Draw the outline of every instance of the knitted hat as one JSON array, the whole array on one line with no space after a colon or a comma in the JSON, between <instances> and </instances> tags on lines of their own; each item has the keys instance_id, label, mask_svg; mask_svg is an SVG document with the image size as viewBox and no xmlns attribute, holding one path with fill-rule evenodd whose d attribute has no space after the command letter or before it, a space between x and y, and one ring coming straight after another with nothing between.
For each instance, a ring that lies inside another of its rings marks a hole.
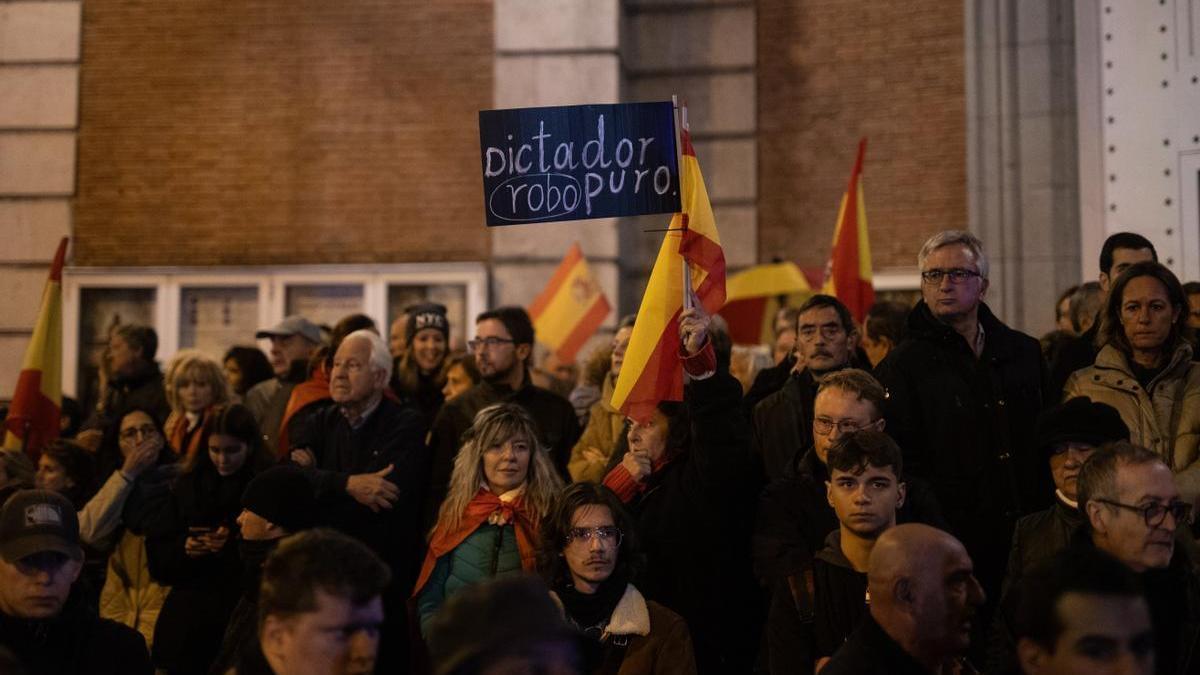
<instances>
[{"instance_id":1,"label":"knitted hat","mask_svg":"<svg viewBox=\"0 0 1200 675\"><path fill-rule=\"evenodd\" d=\"M1130 436L1128 428L1115 408L1106 404L1092 401L1089 397L1076 397L1045 411L1039 417L1037 425L1037 447L1047 454L1056 444L1071 442L1084 443L1095 446L1118 440L1128 440Z\"/></svg>"},{"instance_id":2,"label":"knitted hat","mask_svg":"<svg viewBox=\"0 0 1200 675\"><path fill-rule=\"evenodd\" d=\"M316 519L317 505L313 487L299 467L286 465L270 468L258 474L248 484L242 498L243 507L273 524L293 533L313 527Z\"/></svg>"},{"instance_id":3,"label":"knitted hat","mask_svg":"<svg viewBox=\"0 0 1200 675\"><path fill-rule=\"evenodd\" d=\"M406 313L408 317L405 333L407 344L411 345L417 333L421 330L429 328L434 329L442 333L445 339L449 340L449 326L446 307L440 304L432 303L421 303L407 308Z\"/></svg>"}]
</instances>

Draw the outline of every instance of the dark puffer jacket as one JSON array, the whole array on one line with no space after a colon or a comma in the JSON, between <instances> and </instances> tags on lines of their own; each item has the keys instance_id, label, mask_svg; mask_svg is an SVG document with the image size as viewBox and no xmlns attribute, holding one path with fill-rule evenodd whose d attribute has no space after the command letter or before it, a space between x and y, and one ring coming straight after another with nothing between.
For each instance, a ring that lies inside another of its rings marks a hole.
<instances>
[{"instance_id":1,"label":"dark puffer jacket","mask_svg":"<svg viewBox=\"0 0 1200 675\"><path fill-rule=\"evenodd\" d=\"M9 649L30 675L150 675L153 671L143 638L137 631L107 619L100 619L79 594L73 594L56 618L44 621L23 620L0 613L0 647Z\"/></svg>"}]
</instances>

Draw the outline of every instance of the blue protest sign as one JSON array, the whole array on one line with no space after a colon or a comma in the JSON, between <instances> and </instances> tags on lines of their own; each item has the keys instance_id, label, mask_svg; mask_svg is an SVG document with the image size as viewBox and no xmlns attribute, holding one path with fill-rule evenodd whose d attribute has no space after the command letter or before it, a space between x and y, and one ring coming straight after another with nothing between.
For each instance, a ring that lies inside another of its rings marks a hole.
<instances>
[{"instance_id":1,"label":"blue protest sign","mask_svg":"<svg viewBox=\"0 0 1200 675\"><path fill-rule=\"evenodd\" d=\"M486 220L488 226L675 212L680 210L679 185L672 102L550 107L480 111L479 118Z\"/></svg>"}]
</instances>

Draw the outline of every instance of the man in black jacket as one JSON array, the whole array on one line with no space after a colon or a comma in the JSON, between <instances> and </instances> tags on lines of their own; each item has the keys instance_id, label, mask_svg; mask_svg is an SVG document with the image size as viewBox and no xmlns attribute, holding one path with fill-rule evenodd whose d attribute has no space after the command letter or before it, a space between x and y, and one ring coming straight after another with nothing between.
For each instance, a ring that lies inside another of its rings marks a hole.
<instances>
[{"instance_id":1,"label":"man in black jacket","mask_svg":"<svg viewBox=\"0 0 1200 675\"><path fill-rule=\"evenodd\" d=\"M792 374L778 391L766 397L755 406L752 417L756 452L768 482L783 477L788 466L811 445L813 408L819 380L822 376L849 366L857 346L858 334L851 314L844 304L832 296L817 294L800 306L797 321L796 351L798 360L803 363L803 369Z\"/></svg>"},{"instance_id":2,"label":"man in black jacket","mask_svg":"<svg viewBox=\"0 0 1200 675\"><path fill-rule=\"evenodd\" d=\"M82 568L83 552L80 546L77 515L74 507L63 497L50 491L24 490L13 494L0 511L0 646L9 649L29 673L84 674L149 674L153 671L143 638L137 631L108 619L100 619L78 594L70 592Z\"/></svg>"},{"instance_id":3,"label":"man in black jacket","mask_svg":"<svg viewBox=\"0 0 1200 675\"><path fill-rule=\"evenodd\" d=\"M868 589L871 599L869 613L822 670L822 675L930 675L943 672L971 672L966 665L961 671L955 669L954 661L965 653L969 645L971 628L978 607L984 600L984 593L973 573L972 561L961 543L943 531L920 524L906 524L894 527L879 537L871 554L868 571Z\"/></svg>"},{"instance_id":4,"label":"man in black jacket","mask_svg":"<svg viewBox=\"0 0 1200 675\"><path fill-rule=\"evenodd\" d=\"M102 434L128 411L137 408L143 409L155 417L161 425L170 412L164 388L163 376L155 360L158 343L157 333L151 327L134 324L123 324L114 328L104 355L109 376L95 408L84 423L76 441L94 450L98 447Z\"/></svg>"},{"instance_id":5,"label":"man in black jacket","mask_svg":"<svg viewBox=\"0 0 1200 675\"><path fill-rule=\"evenodd\" d=\"M406 634L404 600L416 577L417 566L422 556L421 515L428 475L428 451L423 439L424 419L412 403L400 404L384 395L391 374L392 360L384 339L370 330L358 330L347 335L336 352L330 375L330 393L335 404L316 413L305 436L313 441L310 448L292 451L292 460L304 466L319 502L321 515L318 522L357 537L380 555L392 568L392 583L383 598L388 611L387 635L398 636ZM408 647L406 639L386 639L381 661L389 668L404 662L405 656L391 651Z\"/></svg>"},{"instance_id":6,"label":"man in black jacket","mask_svg":"<svg viewBox=\"0 0 1200 675\"><path fill-rule=\"evenodd\" d=\"M867 574L871 552L882 534L896 525L898 508L904 504L906 488L900 449L891 438L882 432L867 429L845 437L830 450L828 457L830 480L826 483L829 502L837 516L839 528L828 536L825 547L813 559L813 637L818 668L828 660L858 625L869 610L870 601Z\"/></svg>"},{"instance_id":7,"label":"man in black jacket","mask_svg":"<svg viewBox=\"0 0 1200 675\"><path fill-rule=\"evenodd\" d=\"M1099 261L1099 282L1105 299L1114 280L1128 267L1138 262L1158 260L1155 248L1149 240L1135 233L1119 232L1108 237L1103 245ZM1096 342L1100 324L1098 316L1089 329L1064 345L1050 366L1050 382L1047 394L1054 400L1061 399L1064 386L1070 375L1075 371L1093 365L1098 349Z\"/></svg>"},{"instance_id":8,"label":"man in black jacket","mask_svg":"<svg viewBox=\"0 0 1200 675\"><path fill-rule=\"evenodd\" d=\"M885 401L885 390L871 375L859 369L844 369L824 377L815 398L812 447L797 460L786 476L768 485L761 495L753 542L754 561L757 575L768 583L771 595L766 629L770 671L774 673L791 673L811 668L814 658L810 643L796 639L796 635L811 632L813 617L811 584L813 556L825 546L827 536L839 528L836 514L829 504L826 487L830 477L826 459L831 447L853 432L865 430L880 431L885 427L882 412ZM945 527L936 499L923 481L909 479L905 503L899 513L899 522L919 522Z\"/></svg>"},{"instance_id":9,"label":"man in black jacket","mask_svg":"<svg viewBox=\"0 0 1200 675\"><path fill-rule=\"evenodd\" d=\"M885 411L887 430L903 449L908 472L929 480L953 532L965 546L976 566L976 574L991 598L998 594L1015 521L1022 515L1049 505L1051 492L1042 460L1034 453L1033 422L1042 408L1045 370L1038 341L1003 325L982 301L988 287L988 263L979 239L964 231L945 231L928 239L917 258L922 277L922 299L909 314L909 338L889 354L875 372L889 393Z\"/></svg>"},{"instance_id":10,"label":"man in black jacket","mask_svg":"<svg viewBox=\"0 0 1200 675\"><path fill-rule=\"evenodd\" d=\"M528 363L534 342L534 329L528 314L520 307L507 306L481 313L476 319L476 337L469 342L482 378L481 382L443 406L434 420L429 439L433 454L426 518L429 524L436 520L437 511L445 496L454 461L461 444L461 437L472 425L476 413L490 405L502 402L516 403L527 410L537 423L542 439L561 475L568 480L567 465L571 451L582 432L573 406L564 398L531 383Z\"/></svg>"}]
</instances>

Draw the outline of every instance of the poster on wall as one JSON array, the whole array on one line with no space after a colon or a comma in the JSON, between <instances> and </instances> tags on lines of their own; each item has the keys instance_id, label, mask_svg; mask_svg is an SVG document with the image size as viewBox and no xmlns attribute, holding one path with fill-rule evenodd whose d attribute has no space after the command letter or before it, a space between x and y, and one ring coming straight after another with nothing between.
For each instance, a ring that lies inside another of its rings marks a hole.
<instances>
[{"instance_id":1,"label":"poster on wall","mask_svg":"<svg viewBox=\"0 0 1200 675\"><path fill-rule=\"evenodd\" d=\"M179 348L196 348L206 355L219 362L231 346L252 346L254 342L253 336L258 327L258 291L256 286L243 287L199 287L182 289L180 307Z\"/></svg>"},{"instance_id":2,"label":"poster on wall","mask_svg":"<svg viewBox=\"0 0 1200 675\"><path fill-rule=\"evenodd\" d=\"M488 110L479 112L479 123L486 223L491 226L678 212L680 201L673 104L662 102Z\"/></svg>"}]
</instances>

